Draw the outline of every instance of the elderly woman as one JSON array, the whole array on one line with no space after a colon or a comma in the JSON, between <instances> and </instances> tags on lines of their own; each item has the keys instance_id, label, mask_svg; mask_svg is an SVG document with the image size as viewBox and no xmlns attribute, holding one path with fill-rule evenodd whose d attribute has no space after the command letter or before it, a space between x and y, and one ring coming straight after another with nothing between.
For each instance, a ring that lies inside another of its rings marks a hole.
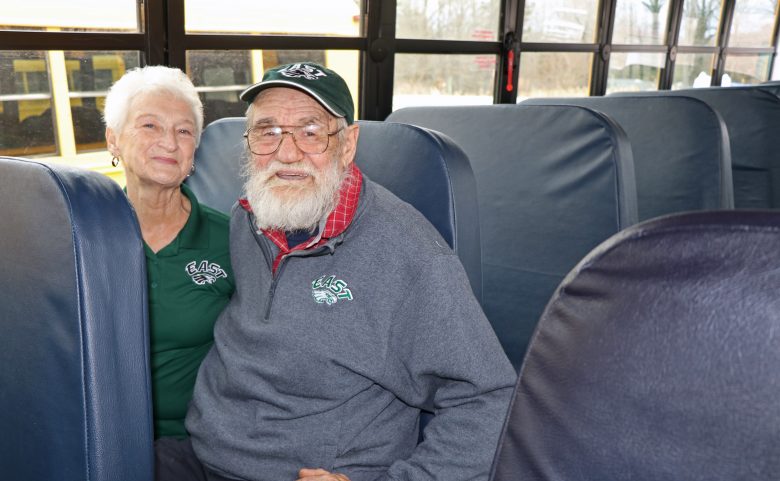
<instances>
[{"instance_id":1,"label":"elderly woman","mask_svg":"<svg viewBox=\"0 0 780 481\"><path fill-rule=\"evenodd\" d=\"M203 122L202 105L193 85L181 70L161 66L150 66L130 70L112 86L106 99L104 112L107 146L115 164L122 163L127 181L126 193L138 217L147 261L149 310L151 341L151 360L155 437L187 437L184 420L199 366L213 342L213 324L235 289L228 249L228 217L199 203L192 191L182 183L195 169L194 152L199 142Z\"/></svg>"}]
</instances>

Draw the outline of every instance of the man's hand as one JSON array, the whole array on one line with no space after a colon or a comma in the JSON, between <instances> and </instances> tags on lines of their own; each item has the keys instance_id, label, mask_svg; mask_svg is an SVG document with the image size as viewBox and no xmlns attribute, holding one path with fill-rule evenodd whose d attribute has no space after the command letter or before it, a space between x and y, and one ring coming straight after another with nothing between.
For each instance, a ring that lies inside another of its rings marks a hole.
<instances>
[{"instance_id":1,"label":"man's hand","mask_svg":"<svg viewBox=\"0 0 780 481\"><path fill-rule=\"evenodd\" d=\"M342 474L332 473L322 469L302 468L298 474L299 478L295 481L350 481L348 477Z\"/></svg>"}]
</instances>

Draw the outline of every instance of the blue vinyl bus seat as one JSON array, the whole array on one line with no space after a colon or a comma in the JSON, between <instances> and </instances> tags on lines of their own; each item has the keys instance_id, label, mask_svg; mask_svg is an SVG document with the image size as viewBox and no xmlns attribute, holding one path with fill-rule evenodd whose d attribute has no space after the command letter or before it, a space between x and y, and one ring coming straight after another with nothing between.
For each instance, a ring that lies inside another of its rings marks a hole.
<instances>
[{"instance_id":1,"label":"blue vinyl bus seat","mask_svg":"<svg viewBox=\"0 0 780 481\"><path fill-rule=\"evenodd\" d=\"M708 103L720 113L727 127L731 147L732 167L732 175L734 186L734 203L736 208L780 208L780 153L778 149L776 132L780 131L780 99L772 93L752 86L746 87L720 87L632 93L631 96L644 95L681 95L700 99Z\"/></svg>"},{"instance_id":2,"label":"blue vinyl bus seat","mask_svg":"<svg viewBox=\"0 0 780 481\"><path fill-rule=\"evenodd\" d=\"M242 136L246 128L246 122L244 117L225 117L210 123L203 130L200 143L195 153L195 173L186 179L186 183L193 191L200 202L229 215L232 207L241 195L243 182L241 176L241 165L245 158L245 141Z\"/></svg>"},{"instance_id":3,"label":"blue vinyl bus seat","mask_svg":"<svg viewBox=\"0 0 780 481\"><path fill-rule=\"evenodd\" d=\"M589 254L570 272L545 309L525 359L493 466L492 481L608 480L613 481L729 481L738 480L767 481L779 479L780 458L777 454L780 425L780 334L780 268L780 212L731 210L677 214L648 221L617 234Z\"/></svg>"},{"instance_id":4,"label":"blue vinyl bus seat","mask_svg":"<svg viewBox=\"0 0 780 481\"><path fill-rule=\"evenodd\" d=\"M408 125L383 122L360 121L360 134L355 161L367 177L379 183L416 208L433 224L458 255L463 264L477 299L481 298L482 277L481 273L479 223L476 199L476 185L468 157L452 140L436 132ZM234 117L217 120L206 127L195 156L196 172L187 181L201 202L228 213L242 192L240 165L244 156L244 142L245 118Z\"/></svg>"},{"instance_id":5,"label":"blue vinyl bus seat","mask_svg":"<svg viewBox=\"0 0 780 481\"><path fill-rule=\"evenodd\" d=\"M446 135L424 128L389 122L360 121L360 134L356 159L357 164L368 177L376 181L419 210L437 229L456 252L466 271L477 299L482 300L482 272L478 206L475 177L469 159L462 149Z\"/></svg>"},{"instance_id":6,"label":"blue vinyl bus seat","mask_svg":"<svg viewBox=\"0 0 780 481\"><path fill-rule=\"evenodd\" d=\"M589 108L574 106L493 105L461 107L417 107L401 109L391 114L387 120L418 125L437 130L451 137L468 155L476 177L482 247L483 307L509 358L517 368L520 364L532 331L548 300L564 276L587 252L614 233L637 222L637 203L632 156L626 135L618 125L606 116Z\"/></svg>"},{"instance_id":7,"label":"blue vinyl bus seat","mask_svg":"<svg viewBox=\"0 0 780 481\"><path fill-rule=\"evenodd\" d=\"M754 85L753 87L769 92L776 96L780 97L780 81L768 81L760 84Z\"/></svg>"},{"instance_id":8,"label":"blue vinyl bus seat","mask_svg":"<svg viewBox=\"0 0 780 481\"><path fill-rule=\"evenodd\" d=\"M4 157L0 159L0 217L4 221L0 240L0 268L4 281L0 294L0 464L0 479L31 481L153 481L153 445L145 259L137 220L120 187L103 175L78 169Z\"/></svg>"},{"instance_id":9,"label":"blue vinyl bus seat","mask_svg":"<svg viewBox=\"0 0 780 481\"><path fill-rule=\"evenodd\" d=\"M721 116L705 102L695 98L675 96L610 96L605 97L528 99L522 104L547 105L581 105L603 112L621 125L630 140L634 160L639 221L672 213L696 210L729 209L734 207L731 158L727 131Z\"/></svg>"}]
</instances>

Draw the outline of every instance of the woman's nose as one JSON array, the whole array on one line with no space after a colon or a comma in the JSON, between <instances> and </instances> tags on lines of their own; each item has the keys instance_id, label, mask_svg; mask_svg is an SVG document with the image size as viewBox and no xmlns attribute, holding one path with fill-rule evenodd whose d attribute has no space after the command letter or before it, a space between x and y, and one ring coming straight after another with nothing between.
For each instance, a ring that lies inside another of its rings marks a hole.
<instances>
[{"instance_id":1,"label":"woman's nose","mask_svg":"<svg viewBox=\"0 0 780 481\"><path fill-rule=\"evenodd\" d=\"M169 150L174 150L178 147L178 143L176 137L176 129L164 129L163 133L162 133L160 138L158 139L158 143L165 148Z\"/></svg>"}]
</instances>

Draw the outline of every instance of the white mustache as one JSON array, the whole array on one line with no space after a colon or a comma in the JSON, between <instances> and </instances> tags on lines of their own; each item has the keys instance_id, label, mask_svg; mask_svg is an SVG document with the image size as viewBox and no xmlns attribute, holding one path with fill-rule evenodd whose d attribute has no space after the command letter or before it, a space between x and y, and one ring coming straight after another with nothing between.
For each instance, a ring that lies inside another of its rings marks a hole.
<instances>
[{"instance_id":1,"label":"white mustache","mask_svg":"<svg viewBox=\"0 0 780 481\"><path fill-rule=\"evenodd\" d=\"M292 164L288 163L287 164L277 161L273 161L264 168L260 168L256 169L255 174L261 173L266 175L268 177L274 177L279 171L292 170L297 171L316 178L319 178L319 171L311 165L303 162L293 163Z\"/></svg>"}]
</instances>

